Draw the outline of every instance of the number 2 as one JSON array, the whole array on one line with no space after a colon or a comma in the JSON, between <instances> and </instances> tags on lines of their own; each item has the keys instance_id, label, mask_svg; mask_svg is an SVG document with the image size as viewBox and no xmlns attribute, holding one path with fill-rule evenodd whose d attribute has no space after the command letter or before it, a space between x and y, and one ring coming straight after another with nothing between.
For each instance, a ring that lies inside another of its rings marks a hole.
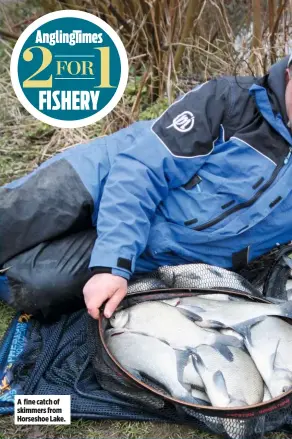
<instances>
[{"instance_id":1,"label":"number 2","mask_svg":"<svg viewBox=\"0 0 292 439\"><path fill-rule=\"evenodd\" d=\"M41 50L42 54L42 63L39 69L34 73L30 77L23 81L23 88L52 88L52 75L46 80L40 80L32 79L44 70L49 66L52 60L52 54L50 50L44 47L40 46L33 46L26 49L23 54L23 59L28 62L32 61L34 56L31 49L37 49Z\"/></svg>"}]
</instances>

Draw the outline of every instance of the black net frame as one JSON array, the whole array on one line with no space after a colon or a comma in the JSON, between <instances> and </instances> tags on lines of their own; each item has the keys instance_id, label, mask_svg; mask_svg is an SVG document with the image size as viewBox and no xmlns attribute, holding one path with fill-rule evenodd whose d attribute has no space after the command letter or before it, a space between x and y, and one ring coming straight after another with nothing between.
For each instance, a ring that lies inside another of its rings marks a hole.
<instances>
[{"instance_id":1,"label":"black net frame","mask_svg":"<svg viewBox=\"0 0 292 439\"><path fill-rule=\"evenodd\" d=\"M95 330L95 345L94 352L91 357L96 375L103 388L109 389L119 397L130 400L134 400L143 405L145 409L151 411L160 410L161 414L171 406L179 416L181 421L202 430L217 434L230 439L261 439L265 433L279 429L285 424L289 423L292 403L292 391L264 403L243 408L231 409L214 408L191 405L175 400L161 387L156 383L152 382L149 378L142 377L143 381L140 381L122 368L107 348L104 333L109 326L109 320L102 316L98 328L93 318L90 324L90 332ZM175 289L170 291L160 290L154 290L146 292L133 294L121 303L119 309L123 309L145 301L160 300L168 299L172 297L183 297L200 294L213 294L219 292L243 297L251 301L269 303L268 299L255 297L249 294L226 290L185 290Z\"/></svg>"}]
</instances>

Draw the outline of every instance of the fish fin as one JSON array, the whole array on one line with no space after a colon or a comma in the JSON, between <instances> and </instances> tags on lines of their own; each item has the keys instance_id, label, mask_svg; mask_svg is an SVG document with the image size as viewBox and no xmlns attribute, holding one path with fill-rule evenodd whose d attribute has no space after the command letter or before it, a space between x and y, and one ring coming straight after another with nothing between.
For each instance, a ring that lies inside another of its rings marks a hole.
<instances>
[{"instance_id":1,"label":"fish fin","mask_svg":"<svg viewBox=\"0 0 292 439\"><path fill-rule=\"evenodd\" d=\"M227 361L232 362L234 359L234 357L232 353L228 347L224 344L222 344L218 342L215 343L211 346L218 351Z\"/></svg>"},{"instance_id":2,"label":"fish fin","mask_svg":"<svg viewBox=\"0 0 292 439\"><path fill-rule=\"evenodd\" d=\"M245 301L246 297L241 296L239 297L237 296L235 297L231 295L228 295L228 301L237 302L241 301ZM252 295L249 293L245 292L245 294L248 298L249 297Z\"/></svg>"},{"instance_id":3,"label":"fish fin","mask_svg":"<svg viewBox=\"0 0 292 439\"><path fill-rule=\"evenodd\" d=\"M180 301L179 299L173 298L174 299L170 299L162 300L160 301L168 305L173 307L177 307L179 305Z\"/></svg>"},{"instance_id":4,"label":"fish fin","mask_svg":"<svg viewBox=\"0 0 292 439\"><path fill-rule=\"evenodd\" d=\"M127 367L127 372L128 372L132 375L137 379L141 381L143 381L143 380L142 376L138 370Z\"/></svg>"},{"instance_id":5,"label":"fish fin","mask_svg":"<svg viewBox=\"0 0 292 439\"><path fill-rule=\"evenodd\" d=\"M210 406L211 404L206 401L193 397L190 393L188 396L188 394L184 396L179 398L180 399L188 403L194 404L197 405Z\"/></svg>"},{"instance_id":6,"label":"fish fin","mask_svg":"<svg viewBox=\"0 0 292 439\"><path fill-rule=\"evenodd\" d=\"M283 258L287 266L291 269L292 269L292 261L290 257L285 255L284 257L283 255Z\"/></svg>"},{"instance_id":7,"label":"fish fin","mask_svg":"<svg viewBox=\"0 0 292 439\"><path fill-rule=\"evenodd\" d=\"M186 348L184 344L180 344L173 343L169 344L170 347L176 351L181 351L181 352L186 350ZM160 340L159 337L158 340Z\"/></svg>"},{"instance_id":8,"label":"fish fin","mask_svg":"<svg viewBox=\"0 0 292 439\"><path fill-rule=\"evenodd\" d=\"M199 398L192 397L194 400L195 401L194 404L204 406L211 406L211 403L209 401L203 400Z\"/></svg>"},{"instance_id":9,"label":"fish fin","mask_svg":"<svg viewBox=\"0 0 292 439\"><path fill-rule=\"evenodd\" d=\"M175 350L176 358L177 362L178 380L181 382L179 383L183 383L183 373L186 366L188 362L189 358L191 354L190 351L186 350Z\"/></svg>"},{"instance_id":10,"label":"fish fin","mask_svg":"<svg viewBox=\"0 0 292 439\"><path fill-rule=\"evenodd\" d=\"M277 366L276 363L276 356L277 355L273 354L271 356L271 362L273 366L273 370L277 372L282 372L284 376L290 380L292 380L292 371L290 371L288 367L285 366L281 367Z\"/></svg>"},{"instance_id":11,"label":"fish fin","mask_svg":"<svg viewBox=\"0 0 292 439\"><path fill-rule=\"evenodd\" d=\"M184 305L182 304L181 306L185 307L190 310L190 313L193 309L194 312L198 312L203 313L207 311L203 308L197 305Z\"/></svg>"},{"instance_id":12,"label":"fish fin","mask_svg":"<svg viewBox=\"0 0 292 439\"><path fill-rule=\"evenodd\" d=\"M186 307L182 308L181 306L178 306L177 308L181 314L182 314L190 320L194 322L201 321L203 320L202 317L188 309L184 308Z\"/></svg>"},{"instance_id":13,"label":"fish fin","mask_svg":"<svg viewBox=\"0 0 292 439\"><path fill-rule=\"evenodd\" d=\"M241 335L242 335L249 345L253 346L252 340L251 337L251 328L262 321L267 317L265 316L260 316L262 317L257 317L253 319L248 320L239 324L232 326L232 329L239 333Z\"/></svg>"},{"instance_id":14,"label":"fish fin","mask_svg":"<svg viewBox=\"0 0 292 439\"><path fill-rule=\"evenodd\" d=\"M221 371L219 370L217 370L214 374L213 376L213 380L214 384L224 398L230 402L230 397L228 393L225 379Z\"/></svg>"},{"instance_id":15,"label":"fish fin","mask_svg":"<svg viewBox=\"0 0 292 439\"><path fill-rule=\"evenodd\" d=\"M275 352L271 354L271 359L272 369L275 370L276 368L276 359L279 347L279 345L281 340L279 339L277 344Z\"/></svg>"},{"instance_id":16,"label":"fish fin","mask_svg":"<svg viewBox=\"0 0 292 439\"><path fill-rule=\"evenodd\" d=\"M193 349L192 356L192 361L194 366L196 370L199 374L201 377L201 373L203 373L206 368L206 367L201 357L196 351L197 350Z\"/></svg>"},{"instance_id":17,"label":"fish fin","mask_svg":"<svg viewBox=\"0 0 292 439\"><path fill-rule=\"evenodd\" d=\"M152 376L144 371L140 373L138 371L137 374L136 378L141 380L144 384L146 379L146 384L154 384L161 388L170 395L171 395L170 389L169 389L164 385L157 379ZM184 387L185 386L181 386L182 390ZM131 369L127 369L128 371ZM139 374L140 378L138 376ZM132 373L131 371L130 373Z\"/></svg>"},{"instance_id":18,"label":"fish fin","mask_svg":"<svg viewBox=\"0 0 292 439\"><path fill-rule=\"evenodd\" d=\"M241 340L234 336L230 335L226 335L220 334L216 339L216 343L219 343L224 345L236 347L241 348L243 347L243 340Z\"/></svg>"},{"instance_id":19,"label":"fish fin","mask_svg":"<svg viewBox=\"0 0 292 439\"><path fill-rule=\"evenodd\" d=\"M292 318L292 303L291 301L287 301L280 305L279 304L281 311L281 316L288 317Z\"/></svg>"},{"instance_id":20,"label":"fish fin","mask_svg":"<svg viewBox=\"0 0 292 439\"><path fill-rule=\"evenodd\" d=\"M230 398L230 402L228 407L243 407L248 405L246 401L244 400L238 399L231 397Z\"/></svg>"},{"instance_id":21,"label":"fish fin","mask_svg":"<svg viewBox=\"0 0 292 439\"><path fill-rule=\"evenodd\" d=\"M287 378L290 379L292 379L292 372L286 364L283 364L282 367L277 366L277 358L279 358L279 348L281 341L281 339L279 339L276 348L275 353L271 355L271 362L273 370L278 371L284 372L285 373Z\"/></svg>"}]
</instances>

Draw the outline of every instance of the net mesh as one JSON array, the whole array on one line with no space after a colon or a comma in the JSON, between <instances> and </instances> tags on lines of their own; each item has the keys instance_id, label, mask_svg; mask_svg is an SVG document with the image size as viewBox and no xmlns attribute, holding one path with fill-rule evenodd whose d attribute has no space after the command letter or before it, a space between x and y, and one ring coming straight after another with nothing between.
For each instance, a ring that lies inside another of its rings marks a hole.
<instances>
[{"instance_id":1,"label":"net mesh","mask_svg":"<svg viewBox=\"0 0 292 439\"><path fill-rule=\"evenodd\" d=\"M83 310L70 315L63 315L59 321L54 323L49 323L42 321L33 320L27 335L27 344L23 353L15 364L12 370L14 386L19 386L24 394L52 395L57 394L61 395L70 394L71 400L72 416L93 419L109 419L152 420L159 421L162 417L147 412L133 402L116 398L112 393L103 389L96 379L94 367L89 360L89 347L87 341L91 344L93 338L87 332L89 315Z\"/></svg>"},{"instance_id":2,"label":"net mesh","mask_svg":"<svg viewBox=\"0 0 292 439\"><path fill-rule=\"evenodd\" d=\"M253 413L250 419L212 416L201 411L182 404L171 402L143 387L139 386L122 372L110 358L103 346L96 322L83 310L68 315L64 315L56 322L50 322L33 319L27 335L27 344L22 354L12 370L14 385L20 386L22 393L43 395L56 394L71 394L72 406L72 416L90 419L116 419L164 421L190 424L198 429L218 434L230 439L261 439L266 432L283 429L292 432L291 401L287 399L287 404L283 406L279 405L263 413ZM139 297L129 295L125 301L124 305L129 306L140 301ZM159 391L166 393L159 385L144 377L144 383ZM163 298L162 293L155 298ZM150 292L149 299L153 296ZM157 278L155 280L157 288Z\"/></svg>"}]
</instances>

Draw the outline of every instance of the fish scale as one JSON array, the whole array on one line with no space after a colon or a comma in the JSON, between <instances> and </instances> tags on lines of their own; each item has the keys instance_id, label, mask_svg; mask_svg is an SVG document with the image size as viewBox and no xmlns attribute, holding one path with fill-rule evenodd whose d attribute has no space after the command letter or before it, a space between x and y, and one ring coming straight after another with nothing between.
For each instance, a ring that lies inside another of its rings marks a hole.
<instances>
[{"instance_id":1,"label":"fish scale","mask_svg":"<svg viewBox=\"0 0 292 439\"><path fill-rule=\"evenodd\" d=\"M250 328L250 335L245 340L247 348L263 378L272 396L276 397L284 392L292 389L292 325L281 319L276 317L267 317Z\"/></svg>"},{"instance_id":2,"label":"fish scale","mask_svg":"<svg viewBox=\"0 0 292 439\"><path fill-rule=\"evenodd\" d=\"M200 288L213 289L217 288L230 289L255 295L256 296L261 296L257 289L252 286L248 281L238 274L227 270L223 268L199 263L201 264L188 264L177 266L164 266L159 268L158 272L162 281L170 288Z\"/></svg>"},{"instance_id":3,"label":"fish scale","mask_svg":"<svg viewBox=\"0 0 292 439\"><path fill-rule=\"evenodd\" d=\"M219 352L211 346L205 345L201 345L196 350L194 363L204 383L209 398L210 398L212 405L220 407L235 407L255 404L262 402L264 394L264 384L261 376L256 366L250 356L240 348L232 347L227 348L231 351L233 358L232 362L228 360Z\"/></svg>"},{"instance_id":4,"label":"fish scale","mask_svg":"<svg viewBox=\"0 0 292 439\"><path fill-rule=\"evenodd\" d=\"M259 297L261 296L260 292L244 278L240 275L220 267L217 267L206 264L199 263L197 264L188 264L176 266L164 266L153 272L136 279L129 282L128 290L128 294L133 294L139 292L147 291L155 289L178 288L189 288L212 289L220 288L243 292Z\"/></svg>"}]
</instances>

